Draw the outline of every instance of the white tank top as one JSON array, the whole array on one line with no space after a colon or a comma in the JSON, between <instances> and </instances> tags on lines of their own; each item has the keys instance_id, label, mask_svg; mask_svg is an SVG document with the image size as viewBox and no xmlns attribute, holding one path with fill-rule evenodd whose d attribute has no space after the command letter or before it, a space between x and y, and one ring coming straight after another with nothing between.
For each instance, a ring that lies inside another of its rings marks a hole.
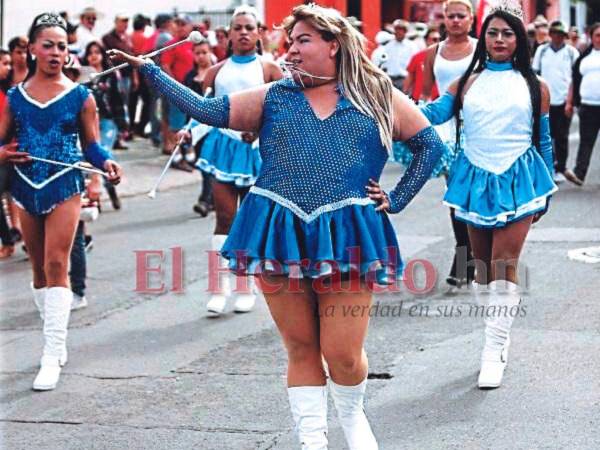
<instances>
[{"instance_id":1,"label":"white tank top","mask_svg":"<svg viewBox=\"0 0 600 450\"><path fill-rule=\"evenodd\" d=\"M473 165L496 174L503 173L522 155L532 146L532 129L533 123L531 99L526 81L520 73L514 70L494 71L486 69L478 76L465 95L463 108L465 143L464 154Z\"/></svg>"},{"instance_id":2,"label":"white tank top","mask_svg":"<svg viewBox=\"0 0 600 450\"><path fill-rule=\"evenodd\" d=\"M215 96L219 96L231 94L242 90L261 85L265 83L263 70L260 57L258 57L252 61L247 63L236 63L230 57L223 65L218 72L214 82L215 90Z\"/></svg>"},{"instance_id":3,"label":"white tank top","mask_svg":"<svg viewBox=\"0 0 600 450\"><path fill-rule=\"evenodd\" d=\"M438 46L438 50L435 57L433 70L438 89L440 96L445 93L452 82L464 74L468 67L472 59L475 49L477 43L476 39L469 37L472 48L470 53L463 58L456 60L448 60L441 55L442 51L442 46L446 44L443 42Z\"/></svg>"},{"instance_id":4,"label":"white tank top","mask_svg":"<svg viewBox=\"0 0 600 450\"><path fill-rule=\"evenodd\" d=\"M221 96L230 94L261 85L265 83L264 74L260 56L257 55L255 60L245 63L235 63L231 57L225 62L218 72L214 82L215 92L215 96ZM230 137L242 141L240 132L228 129L220 129L220 131ZM258 146L258 140L254 140L253 146Z\"/></svg>"}]
</instances>

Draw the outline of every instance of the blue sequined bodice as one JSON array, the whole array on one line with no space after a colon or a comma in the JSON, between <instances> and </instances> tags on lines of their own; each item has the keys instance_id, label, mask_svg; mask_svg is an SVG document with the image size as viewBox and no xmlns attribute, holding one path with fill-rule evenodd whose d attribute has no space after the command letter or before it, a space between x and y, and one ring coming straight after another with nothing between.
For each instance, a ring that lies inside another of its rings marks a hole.
<instances>
[{"instance_id":1,"label":"blue sequined bodice","mask_svg":"<svg viewBox=\"0 0 600 450\"><path fill-rule=\"evenodd\" d=\"M26 151L33 156L69 163L75 163L83 159L82 152L77 146L80 124L80 112L86 99L89 95L88 89L81 85L75 85L43 105L28 96L22 84L9 90L8 95L10 107L16 126L16 135L20 150ZM43 183L65 171L65 167L38 161L33 161L30 163L19 165L19 172L31 182L38 185Z\"/></svg>"},{"instance_id":2,"label":"blue sequined bodice","mask_svg":"<svg viewBox=\"0 0 600 450\"><path fill-rule=\"evenodd\" d=\"M324 209L333 209L351 203L369 203L365 188L370 178L378 180L389 155L381 142L376 122L371 118L361 113L344 97L340 96L334 113L322 121L316 116L301 88L292 79L284 79L273 84L267 94L264 105L263 122L260 134L260 151L263 162L263 168L252 191L259 194L269 196L292 207L296 213L305 217L317 214Z\"/></svg>"}]
</instances>

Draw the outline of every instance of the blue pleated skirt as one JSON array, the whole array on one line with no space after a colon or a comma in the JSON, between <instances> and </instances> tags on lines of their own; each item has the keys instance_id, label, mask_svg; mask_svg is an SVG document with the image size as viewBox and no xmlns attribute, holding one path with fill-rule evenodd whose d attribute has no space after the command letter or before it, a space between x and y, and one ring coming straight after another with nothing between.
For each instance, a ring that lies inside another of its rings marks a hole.
<instances>
[{"instance_id":1,"label":"blue pleated skirt","mask_svg":"<svg viewBox=\"0 0 600 450\"><path fill-rule=\"evenodd\" d=\"M268 273L300 278L305 277L317 278L328 276L336 272L360 272L361 278L383 284L393 284L402 277L403 265L395 233L386 213L375 211L375 204L362 205L354 204L321 214L309 222L304 221L288 208L264 196L250 192L244 200L236 216L228 237L221 251L222 255L229 260L229 268L239 274Z\"/></svg>"},{"instance_id":2,"label":"blue pleated skirt","mask_svg":"<svg viewBox=\"0 0 600 450\"><path fill-rule=\"evenodd\" d=\"M456 218L478 228L500 228L546 209L549 197L558 190L544 162L535 147L531 147L510 166L505 172L498 174L488 171L472 164L465 154L461 152L452 167L444 200L445 204L455 209Z\"/></svg>"},{"instance_id":3,"label":"blue pleated skirt","mask_svg":"<svg viewBox=\"0 0 600 450\"><path fill-rule=\"evenodd\" d=\"M219 130L215 128L209 132L204 141L197 164L199 169L214 176L216 180L220 182L233 184L239 187L247 187L253 185L259 173L262 162L258 148L247 143L233 138L223 133Z\"/></svg>"}]
</instances>

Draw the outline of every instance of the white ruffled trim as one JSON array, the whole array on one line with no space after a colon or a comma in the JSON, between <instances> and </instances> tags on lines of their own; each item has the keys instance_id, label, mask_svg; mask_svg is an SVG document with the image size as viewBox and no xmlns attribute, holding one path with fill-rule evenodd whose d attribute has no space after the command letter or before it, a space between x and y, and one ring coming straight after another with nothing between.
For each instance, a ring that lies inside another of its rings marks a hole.
<instances>
[{"instance_id":1,"label":"white ruffled trim","mask_svg":"<svg viewBox=\"0 0 600 450\"><path fill-rule=\"evenodd\" d=\"M40 183L35 183L26 176L21 172L17 165L15 165L14 168L18 175L28 184L33 188L37 190L41 189L57 178L74 169L75 168L69 167L64 169L56 173L47 179Z\"/></svg>"},{"instance_id":2,"label":"white ruffled trim","mask_svg":"<svg viewBox=\"0 0 600 450\"><path fill-rule=\"evenodd\" d=\"M79 86L77 83L73 84L71 87L64 90L56 96L44 103L38 101L29 96L24 88L24 82L18 83L18 88L21 93L26 100L30 103L35 105L41 109L44 109L61 99L72 91Z\"/></svg>"},{"instance_id":3,"label":"white ruffled trim","mask_svg":"<svg viewBox=\"0 0 600 450\"><path fill-rule=\"evenodd\" d=\"M504 212L495 216L484 216L472 211L466 211L459 206L445 201L442 202L451 208L455 209L455 214L457 218L462 219L474 225L478 225L484 227L504 226L510 222L516 221L526 215L545 209L548 197L559 189L555 186L552 190L547 193L532 200L520 206L514 211Z\"/></svg>"},{"instance_id":4,"label":"white ruffled trim","mask_svg":"<svg viewBox=\"0 0 600 450\"><path fill-rule=\"evenodd\" d=\"M321 206L309 214L300 208L297 204L271 191L254 186L249 190L252 193L266 197L270 199L293 212L297 216L305 222L310 223L323 213L333 211L351 205L362 205L375 204L375 202L368 197L360 198L355 197L324 205Z\"/></svg>"},{"instance_id":5,"label":"white ruffled trim","mask_svg":"<svg viewBox=\"0 0 600 450\"><path fill-rule=\"evenodd\" d=\"M230 173L224 172L218 169L212 164L204 158L199 158L195 166L200 170L214 176L217 181L227 183L232 183L239 187L248 187L254 184L258 176L240 173Z\"/></svg>"}]
</instances>

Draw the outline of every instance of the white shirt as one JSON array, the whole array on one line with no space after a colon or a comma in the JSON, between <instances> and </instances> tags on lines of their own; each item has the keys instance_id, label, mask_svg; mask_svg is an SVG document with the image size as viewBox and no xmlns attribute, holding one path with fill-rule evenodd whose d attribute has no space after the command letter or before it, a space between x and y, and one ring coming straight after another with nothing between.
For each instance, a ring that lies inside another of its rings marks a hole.
<instances>
[{"instance_id":1,"label":"white shirt","mask_svg":"<svg viewBox=\"0 0 600 450\"><path fill-rule=\"evenodd\" d=\"M501 174L510 168L515 161L532 146L532 106L528 86L522 75L517 70L496 71L484 70L473 83L465 95L463 108L465 143L464 154L473 165L496 174Z\"/></svg>"},{"instance_id":2,"label":"white shirt","mask_svg":"<svg viewBox=\"0 0 600 450\"><path fill-rule=\"evenodd\" d=\"M554 50L549 42L540 46L536 51L532 64L532 68L542 76L549 86L551 105L557 106L565 103L572 78L572 67L580 53L572 46L565 44L558 50Z\"/></svg>"},{"instance_id":3,"label":"white shirt","mask_svg":"<svg viewBox=\"0 0 600 450\"><path fill-rule=\"evenodd\" d=\"M600 106L600 50L593 49L590 54L581 60L580 71L582 78L580 87L581 103L588 105Z\"/></svg>"},{"instance_id":4,"label":"white shirt","mask_svg":"<svg viewBox=\"0 0 600 450\"><path fill-rule=\"evenodd\" d=\"M96 36L89 29L84 26L80 24L77 29L77 40L76 44L79 49L79 58L83 57L87 46L90 42L95 41L100 42L100 39Z\"/></svg>"},{"instance_id":5,"label":"white shirt","mask_svg":"<svg viewBox=\"0 0 600 450\"><path fill-rule=\"evenodd\" d=\"M415 44L411 41L405 38L400 42L394 39L387 43L384 48L387 55L387 60L383 65L390 77L395 77L399 76L406 77L408 73L406 69L411 58L417 50Z\"/></svg>"}]
</instances>

